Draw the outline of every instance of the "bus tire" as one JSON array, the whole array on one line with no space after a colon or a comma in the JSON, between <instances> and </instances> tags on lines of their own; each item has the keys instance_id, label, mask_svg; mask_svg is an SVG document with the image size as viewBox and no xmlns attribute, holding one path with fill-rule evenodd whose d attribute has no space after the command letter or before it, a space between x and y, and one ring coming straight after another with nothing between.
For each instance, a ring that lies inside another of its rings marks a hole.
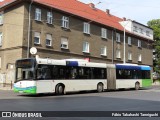
<instances>
[{"instance_id":1,"label":"bus tire","mask_svg":"<svg viewBox=\"0 0 160 120\"><path fill-rule=\"evenodd\" d=\"M103 92L103 84L102 83L98 83L97 88L97 92Z\"/></svg>"},{"instance_id":2,"label":"bus tire","mask_svg":"<svg viewBox=\"0 0 160 120\"><path fill-rule=\"evenodd\" d=\"M135 84L135 90L139 90L140 86L140 84L141 83L137 82Z\"/></svg>"},{"instance_id":3,"label":"bus tire","mask_svg":"<svg viewBox=\"0 0 160 120\"><path fill-rule=\"evenodd\" d=\"M59 83L56 87L55 92L57 95L63 95L64 93L64 86L60 84Z\"/></svg>"}]
</instances>

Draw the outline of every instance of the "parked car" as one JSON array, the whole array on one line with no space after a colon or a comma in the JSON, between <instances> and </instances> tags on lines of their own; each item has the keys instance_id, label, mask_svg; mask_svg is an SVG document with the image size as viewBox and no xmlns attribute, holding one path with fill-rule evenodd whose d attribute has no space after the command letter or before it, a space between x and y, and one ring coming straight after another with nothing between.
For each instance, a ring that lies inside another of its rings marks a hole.
<instances>
[{"instance_id":1,"label":"parked car","mask_svg":"<svg viewBox=\"0 0 160 120\"><path fill-rule=\"evenodd\" d=\"M160 74L159 74L155 72L153 72L152 75L153 76L153 80L155 80L160 79Z\"/></svg>"}]
</instances>

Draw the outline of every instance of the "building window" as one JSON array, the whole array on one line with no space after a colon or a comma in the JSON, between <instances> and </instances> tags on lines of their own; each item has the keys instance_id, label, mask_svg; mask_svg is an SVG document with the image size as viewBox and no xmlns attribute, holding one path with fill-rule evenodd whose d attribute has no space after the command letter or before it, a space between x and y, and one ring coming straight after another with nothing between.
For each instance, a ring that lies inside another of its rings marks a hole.
<instances>
[{"instance_id":1,"label":"building window","mask_svg":"<svg viewBox=\"0 0 160 120\"><path fill-rule=\"evenodd\" d=\"M132 60L132 52L130 50L128 53L128 60Z\"/></svg>"},{"instance_id":2,"label":"building window","mask_svg":"<svg viewBox=\"0 0 160 120\"><path fill-rule=\"evenodd\" d=\"M68 49L68 38L64 37L61 37L61 48L64 49Z\"/></svg>"},{"instance_id":3,"label":"building window","mask_svg":"<svg viewBox=\"0 0 160 120\"><path fill-rule=\"evenodd\" d=\"M144 29L140 28L140 33L143 34L143 30Z\"/></svg>"},{"instance_id":4,"label":"building window","mask_svg":"<svg viewBox=\"0 0 160 120\"><path fill-rule=\"evenodd\" d=\"M141 42L142 41L138 40L138 47L141 47Z\"/></svg>"},{"instance_id":5,"label":"building window","mask_svg":"<svg viewBox=\"0 0 160 120\"><path fill-rule=\"evenodd\" d=\"M119 42L120 42L120 34L118 33L116 33L116 41Z\"/></svg>"},{"instance_id":6,"label":"building window","mask_svg":"<svg viewBox=\"0 0 160 120\"><path fill-rule=\"evenodd\" d=\"M35 20L40 21L41 21L41 9L37 8L36 7L35 14Z\"/></svg>"},{"instance_id":7,"label":"building window","mask_svg":"<svg viewBox=\"0 0 160 120\"><path fill-rule=\"evenodd\" d=\"M128 37L128 45L131 45L131 37Z\"/></svg>"},{"instance_id":8,"label":"building window","mask_svg":"<svg viewBox=\"0 0 160 120\"><path fill-rule=\"evenodd\" d=\"M84 22L83 32L87 34L90 34L90 24L86 22Z\"/></svg>"},{"instance_id":9,"label":"building window","mask_svg":"<svg viewBox=\"0 0 160 120\"><path fill-rule=\"evenodd\" d=\"M101 28L101 37L107 39L107 29L103 28Z\"/></svg>"},{"instance_id":10,"label":"building window","mask_svg":"<svg viewBox=\"0 0 160 120\"><path fill-rule=\"evenodd\" d=\"M0 34L0 46L2 46L3 35L1 31Z\"/></svg>"},{"instance_id":11,"label":"building window","mask_svg":"<svg viewBox=\"0 0 160 120\"><path fill-rule=\"evenodd\" d=\"M87 42L83 42L83 52L87 53L91 52L89 50L89 43Z\"/></svg>"},{"instance_id":12,"label":"building window","mask_svg":"<svg viewBox=\"0 0 160 120\"><path fill-rule=\"evenodd\" d=\"M0 70L2 66L2 58L0 56Z\"/></svg>"},{"instance_id":13,"label":"building window","mask_svg":"<svg viewBox=\"0 0 160 120\"><path fill-rule=\"evenodd\" d=\"M137 26L133 26L133 31L136 32L137 32Z\"/></svg>"},{"instance_id":14,"label":"building window","mask_svg":"<svg viewBox=\"0 0 160 120\"><path fill-rule=\"evenodd\" d=\"M40 44L40 32L35 32L34 35L34 44Z\"/></svg>"},{"instance_id":15,"label":"building window","mask_svg":"<svg viewBox=\"0 0 160 120\"><path fill-rule=\"evenodd\" d=\"M47 22L48 24L52 24L53 22L53 16L52 12L47 12Z\"/></svg>"},{"instance_id":16,"label":"building window","mask_svg":"<svg viewBox=\"0 0 160 120\"><path fill-rule=\"evenodd\" d=\"M138 61L141 62L142 60L142 55L140 54L138 54Z\"/></svg>"},{"instance_id":17,"label":"building window","mask_svg":"<svg viewBox=\"0 0 160 120\"><path fill-rule=\"evenodd\" d=\"M65 28L69 29L69 17L63 16L62 19L62 27Z\"/></svg>"},{"instance_id":18,"label":"building window","mask_svg":"<svg viewBox=\"0 0 160 120\"><path fill-rule=\"evenodd\" d=\"M107 56L107 48L108 47L104 46L101 48L101 55L103 56Z\"/></svg>"},{"instance_id":19,"label":"building window","mask_svg":"<svg viewBox=\"0 0 160 120\"><path fill-rule=\"evenodd\" d=\"M46 34L46 46L52 46L52 35L50 34Z\"/></svg>"},{"instance_id":20,"label":"building window","mask_svg":"<svg viewBox=\"0 0 160 120\"><path fill-rule=\"evenodd\" d=\"M3 12L1 12L0 15L0 25L4 24L3 23Z\"/></svg>"},{"instance_id":21,"label":"building window","mask_svg":"<svg viewBox=\"0 0 160 120\"><path fill-rule=\"evenodd\" d=\"M121 53L120 49L116 49L116 58L121 58Z\"/></svg>"},{"instance_id":22,"label":"building window","mask_svg":"<svg viewBox=\"0 0 160 120\"><path fill-rule=\"evenodd\" d=\"M146 35L149 36L150 36L150 32L148 31L146 31Z\"/></svg>"}]
</instances>

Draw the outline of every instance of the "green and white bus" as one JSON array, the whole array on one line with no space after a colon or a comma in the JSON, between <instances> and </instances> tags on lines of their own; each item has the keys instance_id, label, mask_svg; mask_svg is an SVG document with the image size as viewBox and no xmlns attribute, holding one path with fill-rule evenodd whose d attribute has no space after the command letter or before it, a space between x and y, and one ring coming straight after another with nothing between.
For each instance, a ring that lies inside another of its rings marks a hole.
<instances>
[{"instance_id":1,"label":"green and white bus","mask_svg":"<svg viewBox=\"0 0 160 120\"><path fill-rule=\"evenodd\" d=\"M113 90L123 88L134 88L137 90L141 87L147 87L151 86L152 81L151 78L151 68L148 66L142 66L130 64L113 64L95 63L77 59L71 59L59 60L44 58L46 59L40 58L32 58L28 59L20 59L16 61L16 76L14 84L14 92L33 94L43 93L47 93L64 94L68 92L82 91L97 90L98 92L102 92L105 90Z\"/></svg>"}]
</instances>

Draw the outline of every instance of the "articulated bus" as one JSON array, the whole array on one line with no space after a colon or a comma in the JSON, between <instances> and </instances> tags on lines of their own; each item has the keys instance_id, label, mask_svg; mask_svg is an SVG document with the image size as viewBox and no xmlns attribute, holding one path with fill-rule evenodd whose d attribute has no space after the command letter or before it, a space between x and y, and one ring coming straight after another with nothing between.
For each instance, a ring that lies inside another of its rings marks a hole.
<instances>
[{"instance_id":1,"label":"articulated bus","mask_svg":"<svg viewBox=\"0 0 160 120\"><path fill-rule=\"evenodd\" d=\"M14 84L14 90L15 92L32 94L45 93L54 93L60 95L64 94L68 92L82 91L97 90L97 92L102 92L105 90L114 90L124 88L134 88L137 90L141 87L147 87L151 86L152 81L151 80L151 68L148 66L137 65L131 64L113 64L95 63L77 59L71 59L59 60L43 58L31 58L29 59L20 59L16 61L16 76Z\"/></svg>"}]
</instances>

